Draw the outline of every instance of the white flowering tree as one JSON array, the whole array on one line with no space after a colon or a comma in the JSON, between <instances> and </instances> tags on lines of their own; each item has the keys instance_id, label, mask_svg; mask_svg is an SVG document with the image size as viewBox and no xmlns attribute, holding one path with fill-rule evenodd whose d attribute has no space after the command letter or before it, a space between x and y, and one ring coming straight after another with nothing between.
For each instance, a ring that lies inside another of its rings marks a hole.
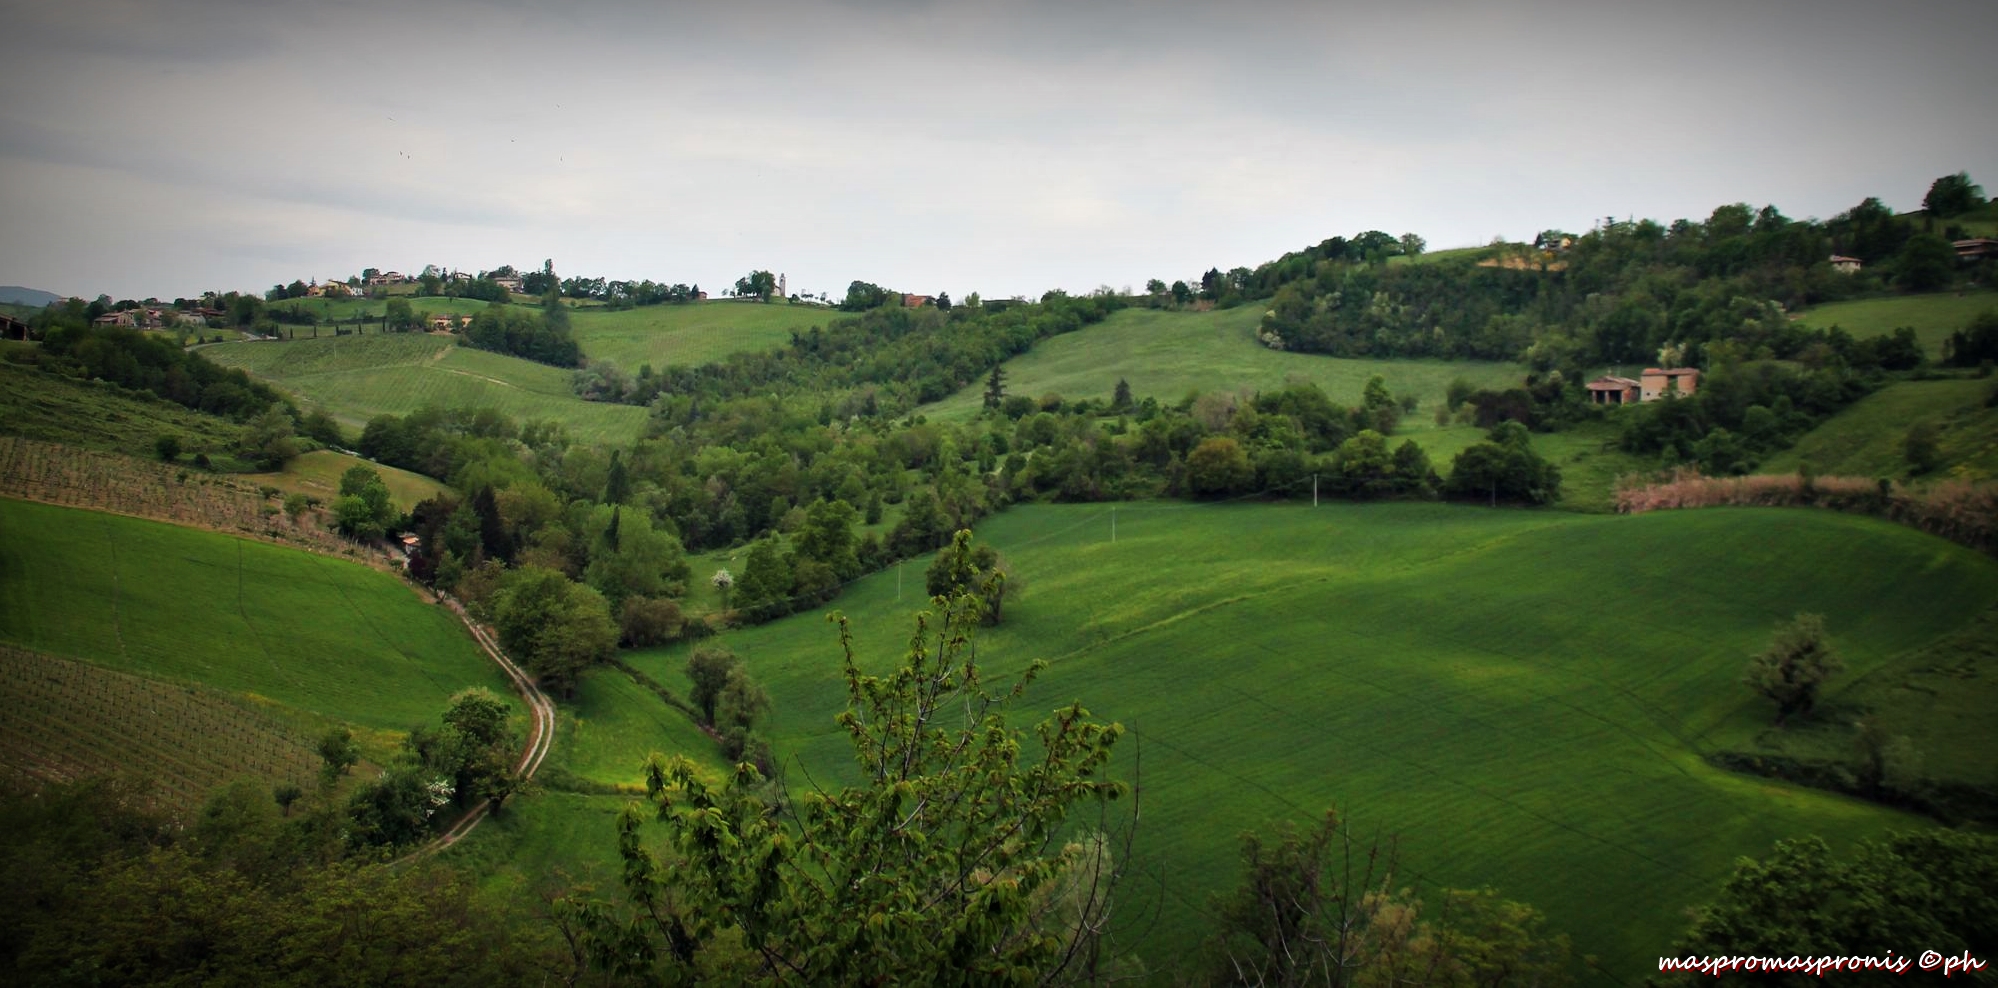
<instances>
[{"instance_id":1,"label":"white flowering tree","mask_svg":"<svg viewBox=\"0 0 1998 988\"><path fill-rule=\"evenodd\" d=\"M735 582L734 577L725 567L717 570L711 578L711 583L720 595L722 609L726 611L728 607L728 595Z\"/></svg>"}]
</instances>

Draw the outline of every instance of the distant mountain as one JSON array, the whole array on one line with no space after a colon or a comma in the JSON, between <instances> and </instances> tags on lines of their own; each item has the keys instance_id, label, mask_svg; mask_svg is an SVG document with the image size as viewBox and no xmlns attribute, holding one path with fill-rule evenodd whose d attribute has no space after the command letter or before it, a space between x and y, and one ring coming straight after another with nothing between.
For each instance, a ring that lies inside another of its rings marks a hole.
<instances>
[{"instance_id":1,"label":"distant mountain","mask_svg":"<svg viewBox=\"0 0 1998 988\"><path fill-rule=\"evenodd\" d=\"M64 296L44 291L17 286L0 286L0 303L30 306L38 308L63 300Z\"/></svg>"}]
</instances>

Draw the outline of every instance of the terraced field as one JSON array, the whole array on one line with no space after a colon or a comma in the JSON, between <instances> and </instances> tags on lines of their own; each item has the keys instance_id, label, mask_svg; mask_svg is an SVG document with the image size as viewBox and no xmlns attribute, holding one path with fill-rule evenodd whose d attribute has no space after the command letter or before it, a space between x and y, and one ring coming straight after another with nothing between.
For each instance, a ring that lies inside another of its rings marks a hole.
<instances>
[{"instance_id":1,"label":"terraced field","mask_svg":"<svg viewBox=\"0 0 1998 988\"><path fill-rule=\"evenodd\" d=\"M455 345L449 338L424 334L392 334L278 342L229 343L206 348L200 352L221 364L240 367L297 395L304 406L325 409L350 430L360 430L369 418L385 413L403 415L425 406L495 408L519 422L539 419L560 422L583 441L623 443L638 437L648 414L640 407L587 402L573 395L569 370Z\"/></svg>"}]
</instances>

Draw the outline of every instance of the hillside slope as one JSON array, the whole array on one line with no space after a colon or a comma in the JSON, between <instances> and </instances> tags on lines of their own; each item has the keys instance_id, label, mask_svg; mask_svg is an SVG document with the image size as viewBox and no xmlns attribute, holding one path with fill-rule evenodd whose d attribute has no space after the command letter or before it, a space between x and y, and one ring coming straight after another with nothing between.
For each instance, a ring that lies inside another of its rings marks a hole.
<instances>
[{"instance_id":1,"label":"hillside slope","mask_svg":"<svg viewBox=\"0 0 1998 988\"><path fill-rule=\"evenodd\" d=\"M511 697L509 684L448 611L427 604L393 576L346 561L212 533L108 514L0 499L0 642L41 653L86 660L112 669L202 685L380 732L397 732L436 716L451 694L472 685Z\"/></svg>"},{"instance_id":2,"label":"hillside slope","mask_svg":"<svg viewBox=\"0 0 1998 988\"><path fill-rule=\"evenodd\" d=\"M1365 833L1399 833L1410 885L1492 886L1541 908L1618 979L1634 978L1679 929L1683 907L1707 897L1738 855L1762 852L1777 838L1818 832L1837 842L1918 821L1870 805L1715 770L1701 758L1765 728L1772 711L1738 684L1745 658L1765 644L1773 624L1803 609L1827 614L1854 676L1958 627L1998 597L1998 564L1936 539L1874 520L1803 511L1710 511L1615 517L1409 505L1299 507L1124 505L1114 512L1107 506L1022 506L985 523L979 534L1006 552L1018 574L1006 624L984 635L979 653L996 678L1037 657L1054 662L1018 713L1017 725L1075 697L1133 730L1116 771L1142 777L1144 812L1129 883L1118 894L1128 940L1156 971L1170 968L1201 935L1207 895L1237 880L1236 833L1339 806ZM834 634L815 614L725 636L775 698L771 733L791 777L827 784L849 770L851 754L832 720L841 696ZM879 670L906 647L910 613L921 605L921 561L858 582L840 598L867 663ZM678 690L685 651L664 649L634 662Z\"/></svg>"},{"instance_id":3,"label":"hillside slope","mask_svg":"<svg viewBox=\"0 0 1998 988\"><path fill-rule=\"evenodd\" d=\"M625 443L639 436L648 413L639 407L587 402L573 395L570 370L456 345L449 338L424 334L396 334L275 342L230 343L202 348L201 353L218 363L241 368L297 395L307 408L324 408L350 430L359 430L370 418L383 413L405 415L423 406L495 408L519 422L542 419L560 422L583 441Z\"/></svg>"},{"instance_id":4,"label":"hillside slope","mask_svg":"<svg viewBox=\"0 0 1998 988\"><path fill-rule=\"evenodd\" d=\"M1426 414L1441 400L1450 381L1460 376L1483 388L1516 385L1526 372L1519 365L1465 361L1361 360L1274 351L1256 342L1255 331L1263 310L1258 303L1201 313L1128 308L1093 326L1040 343L1032 351L1004 363L1007 393L1039 397L1053 392L1071 400L1086 398L1110 399L1119 378L1127 380L1135 397L1151 396L1163 403L1178 402L1190 392L1276 389L1294 378L1318 384L1334 401L1357 405L1367 379L1379 373L1395 395L1414 394ZM968 417L981 407L982 382L921 410L943 420Z\"/></svg>"}]
</instances>

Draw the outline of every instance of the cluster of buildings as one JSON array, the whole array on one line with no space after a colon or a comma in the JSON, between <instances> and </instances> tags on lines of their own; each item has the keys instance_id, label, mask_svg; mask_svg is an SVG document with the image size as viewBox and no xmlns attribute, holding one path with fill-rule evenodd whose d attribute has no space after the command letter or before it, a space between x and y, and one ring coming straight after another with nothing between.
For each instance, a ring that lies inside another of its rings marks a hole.
<instances>
[{"instance_id":1,"label":"cluster of buildings","mask_svg":"<svg viewBox=\"0 0 1998 988\"><path fill-rule=\"evenodd\" d=\"M1697 391L1701 372L1693 368L1646 368L1638 380L1612 375L1606 375L1588 383L1585 387L1592 402L1601 405L1623 405L1691 395Z\"/></svg>"},{"instance_id":2,"label":"cluster of buildings","mask_svg":"<svg viewBox=\"0 0 1998 988\"><path fill-rule=\"evenodd\" d=\"M160 308L155 307L133 309L106 313L93 319L94 325L102 327L119 327L137 329L160 329L166 327L169 315L177 326L207 327L211 320L222 320L227 314L223 309L203 307L192 309Z\"/></svg>"}]
</instances>

